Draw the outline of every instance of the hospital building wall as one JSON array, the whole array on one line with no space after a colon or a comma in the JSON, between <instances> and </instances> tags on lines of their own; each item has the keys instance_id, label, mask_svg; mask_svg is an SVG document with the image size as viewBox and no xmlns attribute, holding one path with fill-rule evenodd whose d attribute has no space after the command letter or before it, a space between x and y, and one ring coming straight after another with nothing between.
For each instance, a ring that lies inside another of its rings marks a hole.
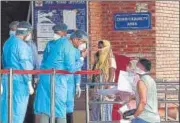
<instances>
[{"instance_id":1,"label":"hospital building wall","mask_svg":"<svg viewBox=\"0 0 180 123\"><path fill-rule=\"evenodd\" d=\"M156 11L155 15L156 19L156 75L158 78L162 78L168 80L179 80L179 13L179 5L180 5L178 1L160 1L156 2Z\"/></svg>"},{"instance_id":2,"label":"hospital building wall","mask_svg":"<svg viewBox=\"0 0 180 123\"><path fill-rule=\"evenodd\" d=\"M152 61L152 74L154 78L170 80L178 80L179 76L179 45L179 15L178 17L179 9L179 2L169 2L171 1L163 2L152 2L154 1L138 2L125 1L117 2L119 1L113 2L89 2L89 24L90 46L90 66L92 66L94 53L97 51L97 46L98 40L106 39L110 41L112 45L113 52L119 54L123 54L132 57L146 57ZM114 29L114 13L128 13L141 12L143 11L150 12L152 16L151 20L152 22L152 29L146 30L140 30L116 31Z\"/></svg>"}]
</instances>

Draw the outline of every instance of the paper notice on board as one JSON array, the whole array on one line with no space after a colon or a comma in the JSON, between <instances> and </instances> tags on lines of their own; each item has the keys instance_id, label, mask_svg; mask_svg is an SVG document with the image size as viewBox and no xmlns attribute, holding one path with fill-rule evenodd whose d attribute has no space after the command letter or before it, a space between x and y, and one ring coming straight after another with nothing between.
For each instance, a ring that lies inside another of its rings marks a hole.
<instances>
[{"instance_id":1,"label":"paper notice on board","mask_svg":"<svg viewBox=\"0 0 180 123\"><path fill-rule=\"evenodd\" d=\"M53 33L52 26L53 28L54 24L49 24L45 23L41 24L43 23L38 23L37 26L37 37L51 37L49 38L53 37L54 31Z\"/></svg>"},{"instance_id":2,"label":"paper notice on board","mask_svg":"<svg viewBox=\"0 0 180 123\"><path fill-rule=\"evenodd\" d=\"M63 10L63 22L67 25L69 30L75 30L76 28L76 11L70 10Z\"/></svg>"},{"instance_id":3,"label":"paper notice on board","mask_svg":"<svg viewBox=\"0 0 180 123\"><path fill-rule=\"evenodd\" d=\"M53 39L51 38L39 38L37 39L38 51L44 51L45 48L47 43L49 43L47 42Z\"/></svg>"}]
</instances>

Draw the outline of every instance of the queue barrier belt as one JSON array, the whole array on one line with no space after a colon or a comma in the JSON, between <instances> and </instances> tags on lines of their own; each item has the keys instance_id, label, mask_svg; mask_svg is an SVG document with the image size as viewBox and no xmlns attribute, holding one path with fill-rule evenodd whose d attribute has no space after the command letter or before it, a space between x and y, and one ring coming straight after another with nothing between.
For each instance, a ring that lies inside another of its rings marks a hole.
<instances>
[{"instance_id":1,"label":"queue barrier belt","mask_svg":"<svg viewBox=\"0 0 180 123\"><path fill-rule=\"evenodd\" d=\"M74 73L69 72L64 70L55 70L51 69L49 70L13 70L13 74L33 74L31 75L36 74L53 74L55 72L57 74L73 74L88 75L99 74L102 72L98 70L86 70L78 71ZM0 70L0 74L9 74L10 70L2 69L4 70Z\"/></svg>"}]
</instances>

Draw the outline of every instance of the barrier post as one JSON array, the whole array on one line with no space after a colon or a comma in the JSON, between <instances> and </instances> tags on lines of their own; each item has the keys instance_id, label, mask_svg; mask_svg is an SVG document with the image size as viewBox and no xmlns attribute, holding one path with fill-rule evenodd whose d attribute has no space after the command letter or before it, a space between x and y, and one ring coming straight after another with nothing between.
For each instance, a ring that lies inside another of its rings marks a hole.
<instances>
[{"instance_id":1,"label":"barrier post","mask_svg":"<svg viewBox=\"0 0 180 123\"><path fill-rule=\"evenodd\" d=\"M50 101L50 110L51 112L50 123L55 123L55 76L56 72L54 68L53 70L53 74L51 74L50 80L51 78L50 83L50 94L51 92Z\"/></svg>"},{"instance_id":2,"label":"barrier post","mask_svg":"<svg viewBox=\"0 0 180 123\"><path fill-rule=\"evenodd\" d=\"M86 84L86 91L85 89L86 95L86 123L89 123L90 120L89 115L90 117L89 112L89 86L90 85Z\"/></svg>"},{"instance_id":3,"label":"barrier post","mask_svg":"<svg viewBox=\"0 0 180 123\"><path fill-rule=\"evenodd\" d=\"M103 121L104 117L103 111L104 107L103 109L103 104L100 104L100 112L101 116L100 114L101 118L100 117L101 120L99 121ZM101 73L100 78L100 83L103 83L103 75ZM103 96L101 94L100 96L100 100L102 103L103 100ZM103 90L103 86L104 85L100 86L100 89Z\"/></svg>"},{"instance_id":4,"label":"barrier post","mask_svg":"<svg viewBox=\"0 0 180 123\"><path fill-rule=\"evenodd\" d=\"M0 87L2 83L1 80L2 82L1 75L1 71L0 74ZM0 103L1 101L1 86L0 88ZM0 123L2 122L1 119L1 114L0 117ZM1 103L0 105L0 112L1 110ZM0 64L0 66L1 66L1 65Z\"/></svg>"},{"instance_id":5,"label":"barrier post","mask_svg":"<svg viewBox=\"0 0 180 123\"><path fill-rule=\"evenodd\" d=\"M165 103L165 121L168 121L168 106L166 102ZM165 84L165 92L168 92L167 91L167 86ZM165 93L165 100L167 100L167 94Z\"/></svg>"},{"instance_id":6,"label":"barrier post","mask_svg":"<svg viewBox=\"0 0 180 123\"><path fill-rule=\"evenodd\" d=\"M8 81L8 123L12 123L13 115L13 105L12 102L13 104L12 100L13 101L12 97L13 99L12 93L13 95L13 72L11 67L10 72L8 78L9 78Z\"/></svg>"}]
</instances>

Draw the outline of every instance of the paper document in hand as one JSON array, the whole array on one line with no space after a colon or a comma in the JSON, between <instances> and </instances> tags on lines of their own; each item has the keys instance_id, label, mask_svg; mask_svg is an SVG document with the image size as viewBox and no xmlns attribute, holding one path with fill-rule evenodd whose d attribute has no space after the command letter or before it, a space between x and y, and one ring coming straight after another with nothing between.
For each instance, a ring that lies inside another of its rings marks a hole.
<instances>
[{"instance_id":1,"label":"paper document in hand","mask_svg":"<svg viewBox=\"0 0 180 123\"><path fill-rule=\"evenodd\" d=\"M134 77L130 74L129 73L124 71L120 71L118 81L118 90L122 92L126 92L133 93L133 91L132 84L133 86Z\"/></svg>"},{"instance_id":2,"label":"paper document in hand","mask_svg":"<svg viewBox=\"0 0 180 123\"><path fill-rule=\"evenodd\" d=\"M98 90L98 92L96 93L103 95L103 96L108 95L110 95L115 94L117 98L123 101L129 101L130 97L130 96L134 95L134 91L133 91L135 87L135 85L134 87L135 83L134 81L136 76L135 74L123 71L120 71L118 82L118 86L116 87L114 87L110 89Z\"/></svg>"}]
</instances>

